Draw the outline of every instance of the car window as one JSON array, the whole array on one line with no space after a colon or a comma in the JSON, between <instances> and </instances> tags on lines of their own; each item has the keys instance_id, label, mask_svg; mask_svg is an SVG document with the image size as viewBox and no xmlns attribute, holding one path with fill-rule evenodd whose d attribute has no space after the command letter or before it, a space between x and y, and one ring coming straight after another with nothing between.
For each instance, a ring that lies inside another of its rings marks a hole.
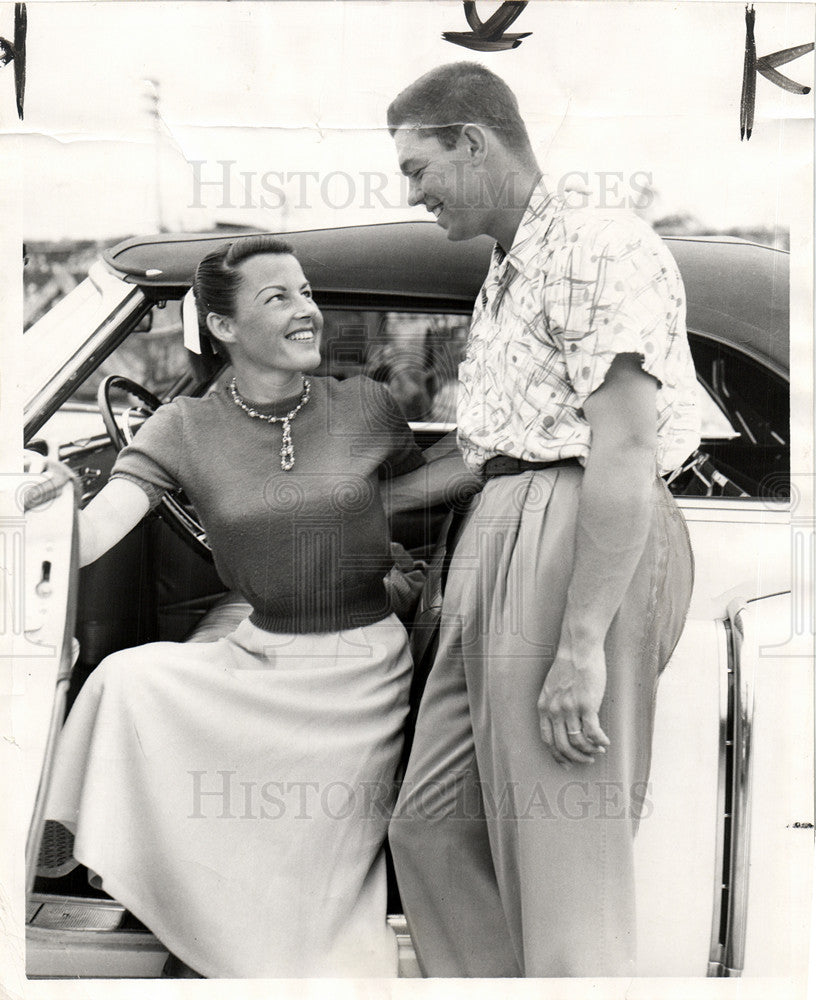
<instances>
[{"instance_id":1,"label":"car window","mask_svg":"<svg viewBox=\"0 0 816 1000\"><path fill-rule=\"evenodd\" d=\"M183 345L179 303L171 302L164 306L155 306L133 334L101 362L98 368L77 390L71 398L75 402L95 404L98 387L104 378L112 374L125 375L162 398L188 366L188 355ZM112 397L115 403L126 403L127 395L114 389Z\"/></svg>"},{"instance_id":2,"label":"car window","mask_svg":"<svg viewBox=\"0 0 816 1000\"><path fill-rule=\"evenodd\" d=\"M705 470L676 481L676 492L706 492L704 484L713 464L717 474L709 495L787 496L788 462L789 389L786 381L768 368L735 349L690 332L690 343L699 379L702 441L701 450L708 458ZM342 378L361 373L388 384L406 416L418 431L456 424L457 369L463 355L469 324L469 315L413 312L324 310L324 359L321 373Z\"/></svg>"},{"instance_id":3,"label":"car window","mask_svg":"<svg viewBox=\"0 0 816 1000\"><path fill-rule=\"evenodd\" d=\"M98 366L38 432L38 437L55 444L77 443L106 431L97 407L97 392L102 379L113 374L124 375L148 389L162 400L182 375L189 370L188 354L183 345L179 302L170 302L165 305L153 307L127 339L101 361ZM127 406L132 402L125 392L115 389L110 393L114 407Z\"/></svg>"},{"instance_id":4,"label":"car window","mask_svg":"<svg viewBox=\"0 0 816 1000\"><path fill-rule=\"evenodd\" d=\"M324 308L323 360L318 373L344 379L361 373L388 384L397 402L425 443L456 424L457 369L464 353L470 318L469 313ZM787 382L764 365L735 349L690 332L689 338L701 388L702 448L722 474L749 496L786 496L789 467L789 392ZM173 391L180 377L191 372L189 356L183 346L179 302L155 307L134 333L107 357L44 428L41 436L67 442L104 432L96 407L97 388L107 374L125 374L163 399ZM127 397L114 395L114 405L126 405Z\"/></svg>"},{"instance_id":5,"label":"car window","mask_svg":"<svg viewBox=\"0 0 816 1000\"><path fill-rule=\"evenodd\" d=\"M699 381L734 430L734 436L707 440L703 434L703 447L723 474L730 477L750 496L784 498L789 495L790 454L790 394L788 382L764 364L734 348L691 333L690 344Z\"/></svg>"},{"instance_id":6,"label":"car window","mask_svg":"<svg viewBox=\"0 0 816 1000\"><path fill-rule=\"evenodd\" d=\"M323 361L320 373L342 378L361 373L388 385L408 420L414 422L453 423L455 419L455 402L458 366L463 356L470 318L468 314L389 311L350 311L324 310Z\"/></svg>"},{"instance_id":7,"label":"car window","mask_svg":"<svg viewBox=\"0 0 816 1000\"><path fill-rule=\"evenodd\" d=\"M90 269L89 276L77 285L25 331L26 364L23 375L24 398L27 407L48 382L55 377L63 366L71 364L93 331L97 330L130 298L139 294L137 290L106 270L100 262Z\"/></svg>"}]
</instances>

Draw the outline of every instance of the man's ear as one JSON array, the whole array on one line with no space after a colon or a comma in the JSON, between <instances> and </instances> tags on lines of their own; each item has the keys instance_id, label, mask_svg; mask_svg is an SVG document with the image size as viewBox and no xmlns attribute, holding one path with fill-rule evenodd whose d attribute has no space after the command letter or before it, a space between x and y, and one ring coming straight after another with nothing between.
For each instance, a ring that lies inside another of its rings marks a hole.
<instances>
[{"instance_id":1,"label":"man's ear","mask_svg":"<svg viewBox=\"0 0 816 1000\"><path fill-rule=\"evenodd\" d=\"M233 332L229 318L213 312L209 312L206 318L206 325L211 335L218 341L228 345L234 343L236 339Z\"/></svg>"},{"instance_id":2,"label":"man's ear","mask_svg":"<svg viewBox=\"0 0 816 1000\"><path fill-rule=\"evenodd\" d=\"M473 166L479 166L483 162L487 151L488 143L488 136L486 130L481 126L473 123L469 123L463 126L461 134L461 141L465 144Z\"/></svg>"}]
</instances>

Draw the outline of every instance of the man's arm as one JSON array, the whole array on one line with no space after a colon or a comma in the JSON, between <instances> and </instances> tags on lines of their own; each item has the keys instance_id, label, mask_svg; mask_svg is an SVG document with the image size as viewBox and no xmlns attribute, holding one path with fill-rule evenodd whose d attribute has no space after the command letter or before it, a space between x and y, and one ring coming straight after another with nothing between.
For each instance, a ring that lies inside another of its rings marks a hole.
<instances>
[{"instance_id":1,"label":"man's arm","mask_svg":"<svg viewBox=\"0 0 816 1000\"><path fill-rule=\"evenodd\" d=\"M386 512L389 516L395 513L462 499L467 495L477 492L482 486L481 480L466 466L456 443L455 433L451 432L423 452L427 464L407 473L382 482L381 491Z\"/></svg>"},{"instance_id":2,"label":"man's arm","mask_svg":"<svg viewBox=\"0 0 816 1000\"><path fill-rule=\"evenodd\" d=\"M651 527L651 495L656 472L657 422L657 380L643 371L638 355L625 354L615 357L601 386L587 398L583 410L593 433L581 489L577 522L575 559L558 648L538 702L542 737L559 763L589 762L610 743L599 723L598 714L606 687L605 637L641 558Z\"/></svg>"}]
</instances>

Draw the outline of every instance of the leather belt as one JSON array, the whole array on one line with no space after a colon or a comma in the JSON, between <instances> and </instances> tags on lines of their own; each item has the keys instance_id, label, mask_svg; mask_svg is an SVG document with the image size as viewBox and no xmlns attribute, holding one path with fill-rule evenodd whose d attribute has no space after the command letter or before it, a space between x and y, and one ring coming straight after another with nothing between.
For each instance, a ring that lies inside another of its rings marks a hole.
<instances>
[{"instance_id":1,"label":"leather belt","mask_svg":"<svg viewBox=\"0 0 816 1000\"><path fill-rule=\"evenodd\" d=\"M576 466L580 466L579 460L574 457L546 462L533 462L502 455L498 455L488 459L481 472L485 478L492 478L498 476L513 475L528 471L536 471L544 469Z\"/></svg>"}]
</instances>

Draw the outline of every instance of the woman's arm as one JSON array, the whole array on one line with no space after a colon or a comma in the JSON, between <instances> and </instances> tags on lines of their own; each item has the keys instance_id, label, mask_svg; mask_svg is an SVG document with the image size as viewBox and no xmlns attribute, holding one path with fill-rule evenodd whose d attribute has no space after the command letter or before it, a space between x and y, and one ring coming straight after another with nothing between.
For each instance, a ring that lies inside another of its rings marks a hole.
<instances>
[{"instance_id":1,"label":"woman's arm","mask_svg":"<svg viewBox=\"0 0 816 1000\"><path fill-rule=\"evenodd\" d=\"M150 505L146 493L134 482L118 478L110 481L85 509L78 511L79 555L79 566L84 566L96 560L111 548L139 523L148 511ZM25 509L31 509L53 497L70 482L73 486L76 477L65 463L48 459L42 465L44 480L26 494Z\"/></svg>"},{"instance_id":2,"label":"woman's arm","mask_svg":"<svg viewBox=\"0 0 816 1000\"><path fill-rule=\"evenodd\" d=\"M149 510L150 503L146 493L135 483L125 479L117 478L110 481L91 502L86 508L78 512L79 542L79 565L84 566L95 561L115 545L141 521Z\"/></svg>"},{"instance_id":3,"label":"woman's arm","mask_svg":"<svg viewBox=\"0 0 816 1000\"><path fill-rule=\"evenodd\" d=\"M383 481L380 486L386 512L389 516L398 512L434 505L444 501L462 500L464 496L481 490L482 482L465 464L456 444L455 432L451 432L423 452L426 464L402 475Z\"/></svg>"}]
</instances>

